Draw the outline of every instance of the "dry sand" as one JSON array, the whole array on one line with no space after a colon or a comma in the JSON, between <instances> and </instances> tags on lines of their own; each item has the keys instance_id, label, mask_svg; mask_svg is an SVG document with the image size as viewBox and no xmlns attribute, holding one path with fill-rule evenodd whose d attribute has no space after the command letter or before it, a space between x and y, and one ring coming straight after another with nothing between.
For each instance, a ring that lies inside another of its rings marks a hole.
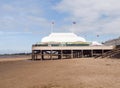
<instances>
[{"instance_id":1,"label":"dry sand","mask_svg":"<svg viewBox=\"0 0 120 88\"><path fill-rule=\"evenodd\" d=\"M4 56L0 56L0 62L3 62L14 61L27 60L31 58L31 55L6 55L8 56L2 55Z\"/></svg>"},{"instance_id":2,"label":"dry sand","mask_svg":"<svg viewBox=\"0 0 120 88\"><path fill-rule=\"evenodd\" d=\"M16 61L0 61L0 88L120 88L120 59L99 59L87 58L81 59L81 58L79 59L73 59L55 60L37 61L26 60Z\"/></svg>"}]
</instances>

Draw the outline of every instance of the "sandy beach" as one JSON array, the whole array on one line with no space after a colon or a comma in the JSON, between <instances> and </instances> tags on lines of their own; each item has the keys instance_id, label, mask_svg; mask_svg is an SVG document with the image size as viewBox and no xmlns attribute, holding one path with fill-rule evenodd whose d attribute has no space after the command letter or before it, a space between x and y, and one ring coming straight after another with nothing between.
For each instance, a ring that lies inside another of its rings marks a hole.
<instances>
[{"instance_id":1,"label":"sandy beach","mask_svg":"<svg viewBox=\"0 0 120 88\"><path fill-rule=\"evenodd\" d=\"M102 59L86 58L72 59L54 60L39 61L35 61L27 60L31 58L29 57L22 57L24 58L19 58L17 59L13 58L4 60L2 58L0 61L0 87L3 88L119 88L120 86L120 59L106 59L108 58Z\"/></svg>"},{"instance_id":2,"label":"sandy beach","mask_svg":"<svg viewBox=\"0 0 120 88\"><path fill-rule=\"evenodd\" d=\"M2 56L0 56L0 62L3 62L14 61L27 60L31 58L31 55L5 55L7 56L4 55Z\"/></svg>"}]
</instances>

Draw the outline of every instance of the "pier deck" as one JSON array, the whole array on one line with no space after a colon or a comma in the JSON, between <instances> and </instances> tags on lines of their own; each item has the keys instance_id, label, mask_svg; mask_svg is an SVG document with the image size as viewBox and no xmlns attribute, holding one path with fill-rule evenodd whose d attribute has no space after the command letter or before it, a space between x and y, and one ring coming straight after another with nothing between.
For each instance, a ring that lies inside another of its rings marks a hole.
<instances>
[{"instance_id":1,"label":"pier deck","mask_svg":"<svg viewBox=\"0 0 120 88\"><path fill-rule=\"evenodd\" d=\"M33 45L32 48L32 59L34 60L41 59L39 60L52 59L50 60L54 59L58 59L69 58L78 58L89 57L93 57L98 55L102 55L104 53L108 51L110 51L114 49L114 46L41 46Z\"/></svg>"}]
</instances>

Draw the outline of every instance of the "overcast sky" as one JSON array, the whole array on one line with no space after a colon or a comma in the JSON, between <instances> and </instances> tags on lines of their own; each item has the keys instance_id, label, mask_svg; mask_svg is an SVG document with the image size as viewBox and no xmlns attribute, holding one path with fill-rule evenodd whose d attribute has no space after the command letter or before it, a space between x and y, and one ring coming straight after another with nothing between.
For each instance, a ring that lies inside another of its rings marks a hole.
<instances>
[{"instance_id":1,"label":"overcast sky","mask_svg":"<svg viewBox=\"0 0 120 88\"><path fill-rule=\"evenodd\" d=\"M31 51L31 45L35 43L40 41L42 37L46 36L51 33L52 24L53 20L54 22L53 32L73 32L77 34L79 36L86 38L87 41L96 41L103 42L110 39L119 37L120 35L120 1L118 0L0 0L0 53L19 52L26 52ZM76 24L71 24L76 21ZM99 37L96 36L99 35Z\"/></svg>"}]
</instances>

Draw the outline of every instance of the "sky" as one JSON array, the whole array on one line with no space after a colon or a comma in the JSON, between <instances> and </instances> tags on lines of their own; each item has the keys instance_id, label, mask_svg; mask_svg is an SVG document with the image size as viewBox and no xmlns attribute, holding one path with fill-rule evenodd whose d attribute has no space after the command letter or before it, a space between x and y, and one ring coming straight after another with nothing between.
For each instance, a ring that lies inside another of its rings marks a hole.
<instances>
[{"instance_id":1,"label":"sky","mask_svg":"<svg viewBox=\"0 0 120 88\"><path fill-rule=\"evenodd\" d=\"M75 33L79 36L83 37L88 41L93 41L104 42L111 39L116 38L120 36L120 1L118 0L68 0L0 0L0 54L7 53L32 52L31 51L31 45L41 41L41 38L50 34L52 29L52 32L71 32ZM52 22L54 22L54 25L52 25ZM73 24L74 21L77 24ZM100 36L98 38L97 34L98 35Z\"/></svg>"}]
</instances>

